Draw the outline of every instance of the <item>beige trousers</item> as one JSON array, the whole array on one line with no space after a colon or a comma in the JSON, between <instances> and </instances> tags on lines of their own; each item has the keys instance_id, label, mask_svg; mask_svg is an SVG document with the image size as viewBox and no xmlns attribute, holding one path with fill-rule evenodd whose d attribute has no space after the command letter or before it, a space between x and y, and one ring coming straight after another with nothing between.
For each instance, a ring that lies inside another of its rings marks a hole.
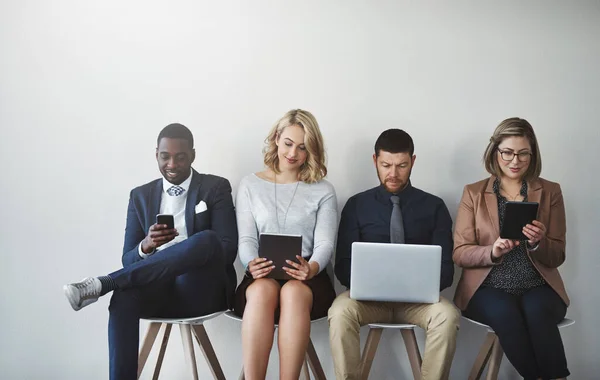
<instances>
[{"instance_id":1,"label":"beige trousers","mask_svg":"<svg viewBox=\"0 0 600 380\"><path fill-rule=\"evenodd\" d=\"M426 334L425 348L421 371L423 379L448 379L451 365L455 351L457 334L459 325L460 312L452 303L442 297L438 303L432 304L381 302L359 301L350 299L348 290L338 296L329 310L328 314L330 342L335 372L337 379L359 379L361 354L359 331L361 326L371 323L404 323L417 325L425 330Z\"/></svg>"}]
</instances>

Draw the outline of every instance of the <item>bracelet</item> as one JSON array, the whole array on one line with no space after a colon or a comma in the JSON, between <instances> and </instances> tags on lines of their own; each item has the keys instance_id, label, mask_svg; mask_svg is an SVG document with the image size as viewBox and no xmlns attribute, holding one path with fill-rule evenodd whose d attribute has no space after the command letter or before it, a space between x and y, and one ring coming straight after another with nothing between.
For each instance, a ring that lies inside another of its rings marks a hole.
<instances>
[{"instance_id":1,"label":"bracelet","mask_svg":"<svg viewBox=\"0 0 600 380\"><path fill-rule=\"evenodd\" d=\"M526 243L527 247L528 250L531 251L535 251L539 248L540 242L539 240L537 243L532 246L529 243L529 242Z\"/></svg>"}]
</instances>

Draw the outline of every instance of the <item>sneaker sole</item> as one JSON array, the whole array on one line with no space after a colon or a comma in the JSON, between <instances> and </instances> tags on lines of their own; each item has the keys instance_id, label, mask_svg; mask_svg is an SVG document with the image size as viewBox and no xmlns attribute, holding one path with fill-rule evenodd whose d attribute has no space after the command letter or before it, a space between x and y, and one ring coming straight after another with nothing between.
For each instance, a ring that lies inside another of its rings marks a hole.
<instances>
[{"instance_id":1,"label":"sneaker sole","mask_svg":"<svg viewBox=\"0 0 600 380\"><path fill-rule=\"evenodd\" d=\"M76 300L75 294L73 294L73 292L70 286L68 285L64 285L63 288L64 293L71 306L75 311L78 311L82 308L78 304Z\"/></svg>"}]
</instances>

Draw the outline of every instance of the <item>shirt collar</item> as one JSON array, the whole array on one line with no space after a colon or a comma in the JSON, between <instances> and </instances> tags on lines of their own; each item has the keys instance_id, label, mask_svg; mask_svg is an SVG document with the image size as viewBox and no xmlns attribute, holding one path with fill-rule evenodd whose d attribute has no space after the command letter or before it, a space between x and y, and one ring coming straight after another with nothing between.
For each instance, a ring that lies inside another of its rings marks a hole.
<instances>
[{"instance_id":1,"label":"shirt collar","mask_svg":"<svg viewBox=\"0 0 600 380\"><path fill-rule=\"evenodd\" d=\"M395 194L388 192L382 184L377 188L377 198L383 203L391 205L390 196L395 195L399 197L400 205L404 204L409 197L412 192L413 188L410 179L404 189L399 192Z\"/></svg>"},{"instance_id":2,"label":"shirt collar","mask_svg":"<svg viewBox=\"0 0 600 380\"><path fill-rule=\"evenodd\" d=\"M190 169L190 174L185 181L180 184L179 186L184 189L184 193L182 194L186 194L190 186L193 173L193 170ZM168 189L175 185L171 183L163 177L163 189L164 193L166 193Z\"/></svg>"}]
</instances>

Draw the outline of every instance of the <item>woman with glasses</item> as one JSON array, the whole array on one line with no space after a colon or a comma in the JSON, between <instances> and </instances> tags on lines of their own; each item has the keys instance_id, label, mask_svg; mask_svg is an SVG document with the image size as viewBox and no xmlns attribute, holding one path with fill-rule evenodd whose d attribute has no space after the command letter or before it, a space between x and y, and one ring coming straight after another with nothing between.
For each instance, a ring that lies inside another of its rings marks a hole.
<instances>
[{"instance_id":1,"label":"woman with glasses","mask_svg":"<svg viewBox=\"0 0 600 380\"><path fill-rule=\"evenodd\" d=\"M528 121L517 117L502 121L495 130L484 154L485 169L492 175L484 180L465 186L455 224L453 260L463 271L455 295L455 302L465 316L490 326L495 332L508 359L524 379L560 379L569 376L564 349L557 325L565 316L569 300L557 268L565 261L565 241L566 227L564 203L560 185L539 177L542 165L538 143L532 127ZM499 236L504 222L505 207L508 201L526 201L539 203L537 220L523 227L524 241L504 239Z\"/></svg>"}]
</instances>

